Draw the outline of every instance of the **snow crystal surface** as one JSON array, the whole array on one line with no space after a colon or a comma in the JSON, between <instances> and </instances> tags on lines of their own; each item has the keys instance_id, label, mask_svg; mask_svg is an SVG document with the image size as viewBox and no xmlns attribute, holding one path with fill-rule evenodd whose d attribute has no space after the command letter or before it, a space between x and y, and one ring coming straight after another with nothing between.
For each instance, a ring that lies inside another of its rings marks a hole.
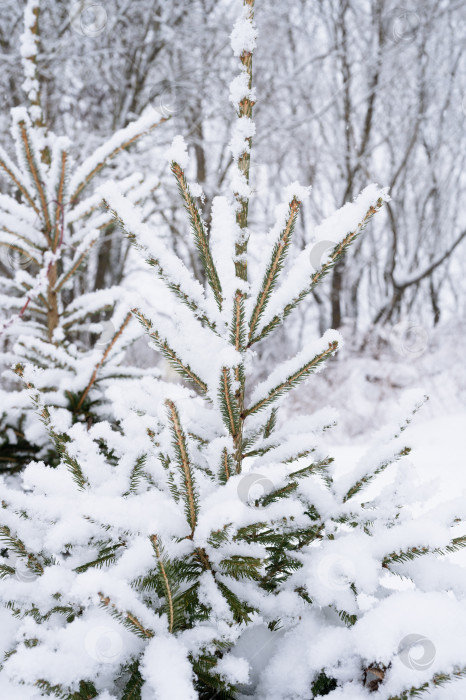
<instances>
[{"instance_id":1,"label":"snow crystal surface","mask_svg":"<svg viewBox=\"0 0 466 700\"><path fill-rule=\"evenodd\" d=\"M159 700L197 700L198 696L194 689L192 681L192 669L187 657L187 649L173 636L165 636L151 639L146 648L141 667L141 672L147 683L153 695L146 694L147 700L153 696Z\"/></svg>"},{"instance_id":2,"label":"snow crystal surface","mask_svg":"<svg viewBox=\"0 0 466 700\"><path fill-rule=\"evenodd\" d=\"M241 17L235 23L231 36L231 45L235 56L239 57L244 52L253 52L256 46L257 32L254 23L250 18L250 8L245 6Z\"/></svg>"},{"instance_id":3,"label":"snow crystal surface","mask_svg":"<svg viewBox=\"0 0 466 700\"><path fill-rule=\"evenodd\" d=\"M249 88L249 77L247 72L243 71L230 82L230 101L236 109L242 100L246 98L255 103L256 93L255 88Z\"/></svg>"},{"instance_id":4,"label":"snow crystal surface","mask_svg":"<svg viewBox=\"0 0 466 700\"><path fill-rule=\"evenodd\" d=\"M187 168L189 161L189 157L186 144L184 138L180 135L175 136L169 149L166 151L165 156L169 163L176 162L183 169Z\"/></svg>"}]
</instances>

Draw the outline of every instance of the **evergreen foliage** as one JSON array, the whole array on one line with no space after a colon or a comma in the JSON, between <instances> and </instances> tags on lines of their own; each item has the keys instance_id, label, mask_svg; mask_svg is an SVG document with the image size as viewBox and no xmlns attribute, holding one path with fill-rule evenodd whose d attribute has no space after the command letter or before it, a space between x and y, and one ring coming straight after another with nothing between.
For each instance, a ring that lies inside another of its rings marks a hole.
<instances>
[{"instance_id":1,"label":"evergreen foliage","mask_svg":"<svg viewBox=\"0 0 466 700\"><path fill-rule=\"evenodd\" d=\"M35 384L47 397L47 403L64 409L63 421L70 423L76 420L91 422L100 417L111 418L111 410L102 390L109 380L139 377L143 374L134 367L122 367L124 351L137 335L129 310L131 305L121 288L86 291L89 283L88 263L99 241L114 230L110 215L102 209L100 197L91 189L94 179L111 164L116 156L166 120L154 110L149 110L140 119L118 132L81 163L73 163L71 142L47 130L42 112L40 86L37 74L36 57L39 50L39 2L31 0L26 4L23 60L29 106L12 109L12 133L16 163L0 148L0 170L9 193L0 194L0 250L2 257L0 268L0 304L7 317L0 320L0 341L3 345L0 360L2 371L13 362L26 362L41 370ZM26 395L18 386L13 374L6 369L4 377L10 386L0 393L0 470L16 471L34 457L46 458L50 463L56 463L57 453L49 448L46 434L37 432ZM144 202L157 183L136 173L120 180L119 187L133 202Z\"/></svg>"}]
</instances>

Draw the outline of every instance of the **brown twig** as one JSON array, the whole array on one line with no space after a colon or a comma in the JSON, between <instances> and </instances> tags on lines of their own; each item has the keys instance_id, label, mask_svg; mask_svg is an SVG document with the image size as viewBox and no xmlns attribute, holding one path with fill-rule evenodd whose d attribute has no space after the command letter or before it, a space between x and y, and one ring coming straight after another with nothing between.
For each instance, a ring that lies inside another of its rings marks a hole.
<instances>
[{"instance_id":1,"label":"brown twig","mask_svg":"<svg viewBox=\"0 0 466 700\"><path fill-rule=\"evenodd\" d=\"M95 367L91 378L89 382L81 396L76 408L76 412L80 409L87 395L95 382L99 370L106 360L111 350L121 335L124 329L128 324L132 316L133 315L129 312L126 316L122 324L111 340L98 364Z\"/></svg>"}]
</instances>

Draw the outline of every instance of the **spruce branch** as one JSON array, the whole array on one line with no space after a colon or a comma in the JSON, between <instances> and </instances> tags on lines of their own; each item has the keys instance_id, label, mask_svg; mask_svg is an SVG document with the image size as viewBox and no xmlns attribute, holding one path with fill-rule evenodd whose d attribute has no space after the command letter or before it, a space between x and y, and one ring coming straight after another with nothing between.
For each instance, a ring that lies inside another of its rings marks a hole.
<instances>
[{"instance_id":1,"label":"spruce branch","mask_svg":"<svg viewBox=\"0 0 466 700\"><path fill-rule=\"evenodd\" d=\"M243 441L243 420L245 385L244 363L242 362L234 368L235 381L238 388L235 393L235 405L238 418L234 435L234 440L236 464L236 473L240 473L242 465ZM246 333L245 322L244 293L239 289L237 289L234 300L233 311L233 321L230 336L230 342L234 345L237 352L244 354L244 350Z\"/></svg>"},{"instance_id":2,"label":"spruce branch","mask_svg":"<svg viewBox=\"0 0 466 700\"><path fill-rule=\"evenodd\" d=\"M150 539L156 554L160 573L162 578L165 590L165 596L167 604L167 608L169 624L169 632L172 633L174 626L174 613L173 596L168 578L160 544L156 535L152 535Z\"/></svg>"},{"instance_id":3,"label":"spruce branch","mask_svg":"<svg viewBox=\"0 0 466 700\"><path fill-rule=\"evenodd\" d=\"M64 209L65 187L67 172L67 165L68 153L63 149L60 154L60 169L56 195L55 222L54 220L55 234L52 248L54 252L63 241L64 217Z\"/></svg>"},{"instance_id":4,"label":"spruce branch","mask_svg":"<svg viewBox=\"0 0 466 700\"><path fill-rule=\"evenodd\" d=\"M151 254L147 256L145 247L138 239L138 234L143 226L135 210L125 197L114 192L114 188L102 187L103 205L110 211L114 220L133 245L142 251L148 264L156 269L159 277L170 291L184 304L189 308L198 320L206 325L213 331L217 333L215 322L211 320L204 306L205 299L202 288L199 289L201 293L197 301L185 287L181 281L174 281L173 269L174 267L180 280L183 275L179 273L187 272L183 262L176 256L165 251L159 255ZM172 268L169 273L167 266Z\"/></svg>"},{"instance_id":5,"label":"spruce branch","mask_svg":"<svg viewBox=\"0 0 466 700\"><path fill-rule=\"evenodd\" d=\"M41 411L40 415L55 445L56 450L70 471L75 482L79 489L84 489L88 484L88 482L77 459L71 456L66 445L69 439L65 434L60 434L55 431L51 424L50 415L47 408L44 406Z\"/></svg>"},{"instance_id":6,"label":"spruce branch","mask_svg":"<svg viewBox=\"0 0 466 700\"><path fill-rule=\"evenodd\" d=\"M353 496L360 492L364 487L371 483L376 476L382 472L389 466L403 457L408 455L411 451L411 448L405 446L391 457L382 461L376 469L372 472L367 474L355 483L344 496L343 501L345 503Z\"/></svg>"},{"instance_id":7,"label":"spruce branch","mask_svg":"<svg viewBox=\"0 0 466 700\"><path fill-rule=\"evenodd\" d=\"M219 589L226 601L236 623L240 624L243 623L248 624L251 620L251 614L256 610L251 606L242 600L223 582L217 580L216 582Z\"/></svg>"},{"instance_id":8,"label":"spruce branch","mask_svg":"<svg viewBox=\"0 0 466 700\"><path fill-rule=\"evenodd\" d=\"M466 547L466 536L459 536L461 537L453 538L450 543L443 548L435 548L434 553L445 555L448 553L453 553L458 551Z\"/></svg>"},{"instance_id":9,"label":"spruce branch","mask_svg":"<svg viewBox=\"0 0 466 700\"><path fill-rule=\"evenodd\" d=\"M282 382L269 391L268 395L258 401L245 411L244 417L254 414L268 406L284 394L296 386L305 379L312 373L325 361L333 355L337 349L338 345L338 341L334 340L329 343L327 349L317 355L307 362L299 369L289 376Z\"/></svg>"},{"instance_id":10,"label":"spruce branch","mask_svg":"<svg viewBox=\"0 0 466 700\"><path fill-rule=\"evenodd\" d=\"M147 455L143 454L138 457L131 471L130 478L130 483L129 490L122 495L128 495L136 492L139 485L144 479L149 479L149 475L145 472L145 468L147 459Z\"/></svg>"},{"instance_id":11,"label":"spruce branch","mask_svg":"<svg viewBox=\"0 0 466 700\"><path fill-rule=\"evenodd\" d=\"M270 415L263 429L263 435L264 439L268 439L274 430L276 426L278 410L277 407L273 407L270 413Z\"/></svg>"},{"instance_id":12,"label":"spruce branch","mask_svg":"<svg viewBox=\"0 0 466 700\"><path fill-rule=\"evenodd\" d=\"M39 162L31 139L28 132L29 124L26 126L26 121L23 119L18 122L19 134L19 138L28 168L33 180L39 199L43 218L45 226L44 233L49 244L51 244L51 220L44 185L41 178Z\"/></svg>"},{"instance_id":13,"label":"spruce branch","mask_svg":"<svg viewBox=\"0 0 466 700\"><path fill-rule=\"evenodd\" d=\"M34 211L36 215L40 216L40 210L34 201L33 197L29 191L27 186L23 180L23 177L20 171L13 163L1 147L0 148L0 166L4 171L14 185L21 193Z\"/></svg>"},{"instance_id":14,"label":"spruce branch","mask_svg":"<svg viewBox=\"0 0 466 700\"><path fill-rule=\"evenodd\" d=\"M38 128L42 128L46 125L42 106L41 93L40 76L37 65L40 46L40 30L39 26L40 10L40 2L32 4L31 10L31 24L27 26L28 11L31 3L26 3L24 19L25 21L25 33L21 38L25 43L27 50L25 56L23 53L23 64L25 75L32 77L34 86L29 90L28 95L31 105L36 115L34 126ZM43 162L46 162L49 154L48 148L45 148L42 153ZM32 71L28 70L25 66L26 62L32 64ZM32 42L28 41L29 37L33 39Z\"/></svg>"},{"instance_id":15,"label":"spruce branch","mask_svg":"<svg viewBox=\"0 0 466 700\"><path fill-rule=\"evenodd\" d=\"M261 576L261 570L263 567L263 562L260 558L241 555L236 555L220 560L219 565L222 573L236 580L240 580L244 578L255 580L260 580Z\"/></svg>"},{"instance_id":16,"label":"spruce branch","mask_svg":"<svg viewBox=\"0 0 466 700\"><path fill-rule=\"evenodd\" d=\"M271 320L254 336L249 341L248 347L261 340L267 336L286 319L291 312L309 295L331 270L360 235L363 231L374 214L378 212L383 205L384 200L380 197L374 206L370 207L361 221L354 231L348 233L342 241L338 243L330 254L328 262L324 263L321 268L312 275L308 286L301 290L298 294L282 307L281 311L275 314Z\"/></svg>"},{"instance_id":17,"label":"spruce branch","mask_svg":"<svg viewBox=\"0 0 466 700\"><path fill-rule=\"evenodd\" d=\"M351 627L355 625L358 619L357 615L348 613L347 611L343 610L338 610L337 613L340 618L344 623L347 627Z\"/></svg>"},{"instance_id":18,"label":"spruce branch","mask_svg":"<svg viewBox=\"0 0 466 700\"><path fill-rule=\"evenodd\" d=\"M226 447L222 450L221 465L219 475L219 479L220 483L226 483L232 474L233 472L234 466L232 463L232 458L229 454Z\"/></svg>"},{"instance_id":19,"label":"spruce branch","mask_svg":"<svg viewBox=\"0 0 466 700\"><path fill-rule=\"evenodd\" d=\"M185 502L185 509L186 515L191 531L189 538L193 539L194 531L196 526L198 513L198 498L194 486L194 477L188 451L187 439L181 424L179 414L173 401L167 399L165 403L168 409L168 416L171 427L174 448L176 454L178 467L180 468L183 478L183 494Z\"/></svg>"},{"instance_id":20,"label":"spruce branch","mask_svg":"<svg viewBox=\"0 0 466 700\"><path fill-rule=\"evenodd\" d=\"M175 283L166 275L159 261L155 258L153 256L146 258L146 262L152 267L156 268L160 278L171 292L185 305L191 310L196 318L202 323L206 325L209 329L218 335L215 322L211 320L204 309L190 296L188 292L184 291L181 283Z\"/></svg>"},{"instance_id":21,"label":"spruce branch","mask_svg":"<svg viewBox=\"0 0 466 700\"><path fill-rule=\"evenodd\" d=\"M411 561L418 557L426 555L433 551L428 547L421 546L419 547L412 547L404 551L394 552L387 555L383 558L382 563L382 568L389 568L391 563L404 563L408 561Z\"/></svg>"},{"instance_id":22,"label":"spruce branch","mask_svg":"<svg viewBox=\"0 0 466 700\"><path fill-rule=\"evenodd\" d=\"M44 679L39 679L34 684L48 695L52 694L61 700L91 700L97 697L98 693L93 683L88 681L79 681L79 691L69 691L59 684L53 685Z\"/></svg>"},{"instance_id":23,"label":"spruce branch","mask_svg":"<svg viewBox=\"0 0 466 700\"><path fill-rule=\"evenodd\" d=\"M102 607L109 609L110 613L128 629L141 638L146 640L151 638L154 636L154 632L148 628L146 628L140 620L134 614L129 611L122 612L117 608L116 604L112 603L110 597L101 592L98 593Z\"/></svg>"},{"instance_id":24,"label":"spruce branch","mask_svg":"<svg viewBox=\"0 0 466 700\"><path fill-rule=\"evenodd\" d=\"M20 246L17 242L11 243L7 241L0 241L0 246L6 247L10 251L14 251L29 258L33 262L37 265L39 265L39 260L30 253L30 250ZM19 238L30 244L32 248L38 250L38 253L42 252L23 236L19 236L14 234L18 240ZM3 230L11 233L4 226Z\"/></svg>"},{"instance_id":25,"label":"spruce branch","mask_svg":"<svg viewBox=\"0 0 466 700\"><path fill-rule=\"evenodd\" d=\"M36 575L41 575L44 573L44 569L36 555L28 551L21 539L12 534L10 528L7 526L0 526L0 540L5 543L8 549L16 553L20 558L24 559L27 567L29 569Z\"/></svg>"},{"instance_id":26,"label":"spruce branch","mask_svg":"<svg viewBox=\"0 0 466 700\"><path fill-rule=\"evenodd\" d=\"M248 341L250 342L255 333L256 329L276 284L279 275L283 267L292 237L300 205L299 200L294 196L289 205L289 210L285 226L273 248L270 261L267 266L263 279L261 288L249 322L249 326Z\"/></svg>"},{"instance_id":27,"label":"spruce branch","mask_svg":"<svg viewBox=\"0 0 466 700\"><path fill-rule=\"evenodd\" d=\"M17 364L14 369L15 373L25 381L27 389L34 393L31 394L32 400L37 410L40 419L44 425L55 446L57 452L70 471L73 479L79 489L84 489L88 484L78 460L70 454L66 445L70 438L65 434L56 432L52 424L50 413L48 408L43 402L39 393L31 382L24 380L24 368L21 364Z\"/></svg>"},{"instance_id":28,"label":"spruce branch","mask_svg":"<svg viewBox=\"0 0 466 700\"><path fill-rule=\"evenodd\" d=\"M246 329L244 306L244 282L247 282L247 255L248 236L247 232L248 220L249 197L235 192L236 206L236 221L240 230L240 235L235 243L235 274L238 282L234 300L234 316L231 335L231 341L235 346L236 350L244 353ZM242 362L235 370L235 379L238 385L236 401L239 416L238 429L234 439L236 467L236 473L241 473L242 465L244 417L245 383L244 367ZM252 51L243 50L240 56L241 70L246 74L249 94L239 102L237 112L237 128L242 120L251 120L254 102L251 98L252 82ZM246 137L244 141L244 148L237 161L238 174L248 188L250 176L250 154L252 143L252 137ZM243 4L246 11L246 18L252 30L254 19L254 8L255 0L244 0Z\"/></svg>"},{"instance_id":29,"label":"spruce branch","mask_svg":"<svg viewBox=\"0 0 466 700\"><path fill-rule=\"evenodd\" d=\"M237 351L240 352L244 351L245 347L246 332L245 323L245 306L244 308L245 294L241 290L237 290L235 294L233 305L233 316L230 334L230 341Z\"/></svg>"},{"instance_id":30,"label":"spruce branch","mask_svg":"<svg viewBox=\"0 0 466 700\"><path fill-rule=\"evenodd\" d=\"M207 234L197 206L191 193L183 170L179 164L174 161L171 164L171 170L174 175L189 218L194 238L195 244L199 254L201 262L218 307L221 311L223 301L221 284L218 275L211 253Z\"/></svg>"},{"instance_id":31,"label":"spruce branch","mask_svg":"<svg viewBox=\"0 0 466 700\"><path fill-rule=\"evenodd\" d=\"M411 452L411 448L405 446L390 458L382 460L378 466L373 471L368 473L360 479L351 487L343 498L343 502L345 502L367 485L380 473L386 469L389 465L407 455ZM427 396L424 396L422 400L418 400L411 410L410 415L401 422L396 433L393 435L394 439L399 438L401 434L405 431L411 422L413 417L421 408L428 398Z\"/></svg>"},{"instance_id":32,"label":"spruce branch","mask_svg":"<svg viewBox=\"0 0 466 700\"><path fill-rule=\"evenodd\" d=\"M0 146L0 166L5 172L14 185L21 193L34 211L36 215L40 216L40 210L36 204L32 195L28 190L28 188L19 169L13 163L3 149Z\"/></svg>"},{"instance_id":33,"label":"spruce branch","mask_svg":"<svg viewBox=\"0 0 466 700\"><path fill-rule=\"evenodd\" d=\"M111 339L100 360L95 367L90 380L83 392L76 407L77 413L81 408L87 395L97 379L97 374L107 359L112 349L121 336L124 330L129 323L133 315L129 312Z\"/></svg>"},{"instance_id":34,"label":"spruce branch","mask_svg":"<svg viewBox=\"0 0 466 700\"><path fill-rule=\"evenodd\" d=\"M144 680L139 669L139 661L137 660L130 665L128 670L130 674L130 676L125 686L121 700L141 700L141 690L144 684Z\"/></svg>"},{"instance_id":35,"label":"spruce branch","mask_svg":"<svg viewBox=\"0 0 466 700\"><path fill-rule=\"evenodd\" d=\"M382 566L385 568L389 568L391 563L404 563L425 555L430 554L438 555L442 556L459 551L466 547L466 536L460 536L451 540L448 544L443 547L437 547L433 549L427 546L410 547L407 550L391 553L385 556L382 561Z\"/></svg>"},{"instance_id":36,"label":"spruce branch","mask_svg":"<svg viewBox=\"0 0 466 700\"><path fill-rule=\"evenodd\" d=\"M61 291L63 287L70 278L74 276L88 255L89 255L90 251L97 241L97 238L96 238L89 242L87 249L82 252L73 263L71 267L58 278L54 289L57 294Z\"/></svg>"},{"instance_id":37,"label":"spruce branch","mask_svg":"<svg viewBox=\"0 0 466 700\"><path fill-rule=\"evenodd\" d=\"M245 258L247 250L247 234L236 245L236 259L235 264L237 277L243 280L247 280L247 264ZM245 144L243 152L239 156L237 166L246 183L249 184L250 172L250 155L252 144L252 137L245 138ZM249 200L247 197L243 197L237 193L236 195L237 205L237 222L241 230L247 229ZM248 79L248 88L250 92L252 88L252 67L253 51L243 51L240 56L242 67L246 74ZM237 117L241 120L242 118L251 119L253 110L254 102L250 96L245 96L238 105ZM252 24L254 20L254 12L255 0L244 0L244 7L248 8L247 19Z\"/></svg>"},{"instance_id":38,"label":"spruce branch","mask_svg":"<svg viewBox=\"0 0 466 700\"><path fill-rule=\"evenodd\" d=\"M3 579L8 577L9 576L15 575L16 571L15 568L8 565L2 564L0 564L0 579Z\"/></svg>"},{"instance_id":39,"label":"spruce branch","mask_svg":"<svg viewBox=\"0 0 466 700\"><path fill-rule=\"evenodd\" d=\"M466 677L466 665L465 667L459 668L449 673L438 673L433 676L431 680L426 682L419 686L413 686L409 689L396 696L390 696L389 700L409 700L409 698L416 698L426 693L430 695L430 691L436 688L441 687L447 683Z\"/></svg>"},{"instance_id":40,"label":"spruce branch","mask_svg":"<svg viewBox=\"0 0 466 700\"><path fill-rule=\"evenodd\" d=\"M127 149L143 137L168 120L171 117L164 117L156 119L154 114L154 119L148 122L144 117L135 122L136 128L141 123L141 128L137 130L135 134L132 133L134 125L132 124L116 133L109 142L100 148L98 152L102 159L95 165L95 157L91 156L79 169L71 184L72 188L72 193L70 197L71 204L74 204L83 191L103 168L121 152ZM119 144L113 148L107 147L114 142Z\"/></svg>"},{"instance_id":41,"label":"spruce branch","mask_svg":"<svg viewBox=\"0 0 466 700\"><path fill-rule=\"evenodd\" d=\"M206 393L208 388L206 383L192 370L189 365L184 363L178 356L176 352L170 347L167 340L163 338L153 326L151 321L146 317L142 313L139 309L134 308L132 312L138 319L145 330L167 360L174 369L179 374L184 378L192 382L201 393Z\"/></svg>"},{"instance_id":42,"label":"spruce branch","mask_svg":"<svg viewBox=\"0 0 466 700\"><path fill-rule=\"evenodd\" d=\"M266 422L254 430L246 434L243 440L242 448L244 453L242 458L254 456L263 455L279 446L279 442L271 442L269 439L271 434L275 428L277 419L278 409L277 407L273 407ZM250 449L259 441L260 441L258 446L254 449Z\"/></svg>"},{"instance_id":43,"label":"spruce branch","mask_svg":"<svg viewBox=\"0 0 466 700\"><path fill-rule=\"evenodd\" d=\"M231 436L235 439L238 433L239 427L239 415L237 403L233 394L230 369L224 366L221 371L221 376L219 389L218 393L221 411L224 423L228 430Z\"/></svg>"},{"instance_id":44,"label":"spruce branch","mask_svg":"<svg viewBox=\"0 0 466 700\"><path fill-rule=\"evenodd\" d=\"M109 566L115 562L118 551L123 547L126 547L126 542L121 542L109 545L101 549L97 558L79 566L74 569L78 574L88 570L90 568L100 568L104 566Z\"/></svg>"},{"instance_id":45,"label":"spruce branch","mask_svg":"<svg viewBox=\"0 0 466 700\"><path fill-rule=\"evenodd\" d=\"M328 488L330 488L333 482L332 478L328 474L328 468L333 462L335 458L328 457L311 464L305 467L290 473L287 478L294 478L298 479L314 474L318 474L321 476ZM287 459L285 463L291 461Z\"/></svg>"}]
</instances>

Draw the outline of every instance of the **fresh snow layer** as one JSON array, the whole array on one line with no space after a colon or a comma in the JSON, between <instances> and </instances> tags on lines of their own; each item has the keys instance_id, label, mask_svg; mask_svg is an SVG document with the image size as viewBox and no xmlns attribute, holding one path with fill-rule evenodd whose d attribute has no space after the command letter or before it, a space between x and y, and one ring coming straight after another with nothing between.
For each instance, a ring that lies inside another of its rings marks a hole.
<instances>
[{"instance_id":1,"label":"fresh snow layer","mask_svg":"<svg viewBox=\"0 0 466 700\"><path fill-rule=\"evenodd\" d=\"M182 135L175 136L169 149L166 151L165 156L169 163L176 162L183 170L187 167L189 163L189 157L186 144Z\"/></svg>"}]
</instances>

